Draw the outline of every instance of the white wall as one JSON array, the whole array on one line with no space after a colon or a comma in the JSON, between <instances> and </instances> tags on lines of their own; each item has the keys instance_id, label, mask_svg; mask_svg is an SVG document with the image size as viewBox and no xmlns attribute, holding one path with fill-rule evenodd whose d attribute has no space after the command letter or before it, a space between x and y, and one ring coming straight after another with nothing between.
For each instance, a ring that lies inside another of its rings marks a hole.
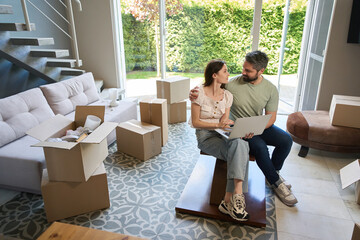
<instances>
[{"instance_id":1,"label":"white wall","mask_svg":"<svg viewBox=\"0 0 360 240\"><path fill-rule=\"evenodd\" d=\"M108 88L111 87L120 87L118 81L115 58L115 45L113 39L111 13L111 0L87 0L82 2L82 12L74 11L75 22L78 41L80 59L84 60L81 68L94 74L94 78L104 80L104 87Z\"/></svg>"},{"instance_id":2,"label":"white wall","mask_svg":"<svg viewBox=\"0 0 360 240\"><path fill-rule=\"evenodd\" d=\"M360 75L358 72L360 69L360 44L351 44L347 43L347 39L351 13L352 4L353 0L335 0L333 14L328 37L327 47L319 89L316 110L329 110L330 105L333 94L345 95L360 96Z\"/></svg>"}]
</instances>

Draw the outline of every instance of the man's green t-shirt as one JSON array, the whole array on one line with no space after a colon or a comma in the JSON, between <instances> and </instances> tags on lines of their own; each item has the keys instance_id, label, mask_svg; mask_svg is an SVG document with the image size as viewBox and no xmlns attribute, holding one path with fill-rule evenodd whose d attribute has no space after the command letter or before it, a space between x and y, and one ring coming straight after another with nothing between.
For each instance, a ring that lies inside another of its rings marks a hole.
<instances>
[{"instance_id":1,"label":"man's green t-shirt","mask_svg":"<svg viewBox=\"0 0 360 240\"><path fill-rule=\"evenodd\" d=\"M276 87L268 80L264 78L260 84L255 85L244 81L242 75L239 75L230 79L229 83L227 83L225 88L233 94L233 102L232 106L230 110L230 118L233 120L240 117L246 117L263 115L263 110L268 111L274 112L278 110L279 95Z\"/></svg>"}]
</instances>

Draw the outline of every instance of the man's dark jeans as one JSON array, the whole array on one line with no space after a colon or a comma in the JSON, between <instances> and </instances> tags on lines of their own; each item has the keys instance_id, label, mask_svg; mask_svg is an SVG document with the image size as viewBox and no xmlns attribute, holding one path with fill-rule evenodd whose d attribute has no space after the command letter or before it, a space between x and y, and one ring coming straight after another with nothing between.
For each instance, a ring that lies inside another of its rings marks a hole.
<instances>
[{"instance_id":1,"label":"man's dark jeans","mask_svg":"<svg viewBox=\"0 0 360 240\"><path fill-rule=\"evenodd\" d=\"M263 134L255 136L251 139L247 139L250 149L250 154L254 156L257 164L264 174L269 183L273 184L279 180L279 176L276 171L281 170L283 164L291 149L292 143L292 139L290 135L286 132L279 128L274 125L264 130ZM269 151L267 145L274 146L275 148L270 158Z\"/></svg>"}]
</instances>

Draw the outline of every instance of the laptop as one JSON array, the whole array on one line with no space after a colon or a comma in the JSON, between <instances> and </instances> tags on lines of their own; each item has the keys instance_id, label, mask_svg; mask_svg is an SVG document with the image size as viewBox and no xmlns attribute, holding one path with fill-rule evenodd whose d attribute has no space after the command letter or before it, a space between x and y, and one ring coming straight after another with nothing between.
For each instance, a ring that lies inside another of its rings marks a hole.
<instances>
[{"instance_id":1,"label":"laptop","mask_svg":"<svg viewBox=\"0 0 360 240\"><path fill-rule=\"evenodd\" d=\"M214 129L223 136L228 139L240 138L245 137L246 134L252 133L255 135L253 136L262 134L267 124L271 117L270 113L269 115L265 115L249 117L241 118L237 118L233 126L229 129L223 130L225 129Z\"/></svg>"}]
</instances>

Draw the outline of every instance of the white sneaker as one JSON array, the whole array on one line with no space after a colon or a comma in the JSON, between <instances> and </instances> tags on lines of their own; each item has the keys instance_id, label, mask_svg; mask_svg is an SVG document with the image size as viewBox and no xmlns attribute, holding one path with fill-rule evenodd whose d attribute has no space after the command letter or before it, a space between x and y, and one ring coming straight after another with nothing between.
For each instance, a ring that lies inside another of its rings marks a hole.
<instances>
[{"instance_id":1,"label":"white sneaker","mask_svg":"<svg viewBox=\"0 0 360 240\"><path fill-rule=\"evenodd\" d=\"M278 187L274 188L274 190L276 194L283 203L288 206L293 206L298 202L296 198L293 194L286 186L283 181Z\"/></svg>"},{"instance_id":2,"label":"white sneaker","mask_svg":"<svg viewBox=\"0 0 360 240\"><path fill-rule=\"evenodd\" d=\"M280 180L281 178L281 180L286 186L290 191L292 186L292 185L285 180L280 174L278 170L277 172L278 173Z\"/></svg>"},{"instance_id":3,"label":"white sneaker","mask_svg":"<svg viewBox=\"0 0 360 240\"><path fill-rule=\"evenodd\" d=\"M223 200L222 200L218 208L220 212L222 212L224 214L230 215L230 212L232 208L231 203L232 202L227 203Z\"/></svg>"},{"instance_id":4,"label":"white sneaker","mask_svg":"<svg viewBox=\"0 0 360 240\"><path fill-rule=\"evenodd\" d=\"M290 190L292 186L292 185L286 182L287 181L280 176L279 174L279 176L280 178L288 189ZM273 187L267 180L266 178L265 180L267 185L271 188L273 188ZM283 181L284 180L285 180L285 182Z\"/></svg>"},{"instance_id":5,"label":"white sneaker","mask_svg":"<svg viewBox=\"0 0 360 240\"><path fill-rule=\"evenodd\" d=\"M232 206L232 208L230 212L230 216L236 220L241 221L246 221L250 218L249 214L245 211L246 204L245 203L245 198L243 194L233 194L233 195L230 200L231 200L230 202Z\"/></svg>"}]
</instances>

